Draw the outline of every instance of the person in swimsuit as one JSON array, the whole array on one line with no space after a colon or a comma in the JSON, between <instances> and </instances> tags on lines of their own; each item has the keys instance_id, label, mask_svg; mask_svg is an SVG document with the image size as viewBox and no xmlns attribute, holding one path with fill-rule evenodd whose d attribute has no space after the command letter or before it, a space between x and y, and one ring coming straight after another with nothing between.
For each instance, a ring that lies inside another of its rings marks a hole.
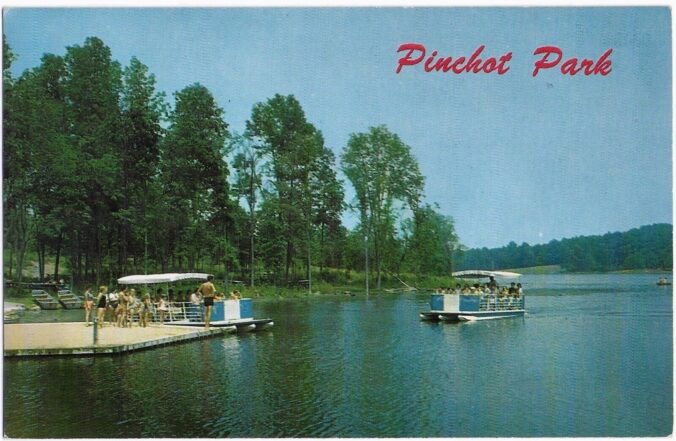
<instances>
[{"instance_id":1,"label":"person in swimsuit","mask_svg":"<svg viewBox=\"0 0 676 441\"><path fill-rule=\"evenodd\" d=\"M105 314L107 306L107 287L102 285L99 289L99 293L97 299L97 320L99 328L102 328Z\"/></svg>"},{"instance_id":2,"label":"person in swimsuit","mask_svg":"<svg viewBox=\"0 0 676 441\"><path fill-rule=\"evenodd\" d=\"M216 289L213 283L213 275L209 275L206 282L201 285L197 291L198 294L201 294L204 300L205 312L205 329L209 329L210 325L211 314L211 310L213 305L214 297Z\"/></svg>"},{"instance_id":3,"label":"person in swimsuit","mask_svg":"<svg viewBox=\"0 0 676 441\"><path fill-rule=\"evenodd\" d=\"M127 298L127 302L126 307L127 315L127 322L130 329L133 325L134 320L134 316L139 312L140 303L136 296L136 291L132 287L129 291Z\"/></svg>"},{"instance_id":4,"label":"person in swimsuit","mask_svg":"<svg viewBox=\"0 0 676 441\"><path fill-rule=\"evenodd\" d=\"M117 319L116 314L116 310L119 302L118 299L118 292L113 290L108 296L107 314L109 312L109 323L113 326L115 326Z\"/></svg>"},{"instance_id":5,"label":"person in swimsuit","mask_svg":"<svg viewBox=\"0 0 676 441\"><path fill-rule=\"evenodd\" d=\"M84 298L85 318L86 326L90 326L90 321L92 317L92 313L94 306L94 299L91 293L91 288L88 287L84 294Z\"/></svg>"},{"instance_id":6,"label":"person in swimsuit","mask_svg":"<svg viewBox=\"0 0 676 441\"><path fill-rule=\"evenodd\" d=\"M119 303L116 309L117 321L117 327L126 327L127 319L127 302L128 298L127 294L126 289L124 291L120 292L118 297L119 299Z\"/></svg>"},{"instance_id":7,"label":"person in swimsuit","mask_svg":"<svg viewBox=\"0 0 676 441\"><path fill-rule=\"evenodd\" d=\"M147 327L149 321L151 310L151 303L150 294L146 293L143 299L141 306L139 310L139 326Z\"/></svg>"}]
</instances>

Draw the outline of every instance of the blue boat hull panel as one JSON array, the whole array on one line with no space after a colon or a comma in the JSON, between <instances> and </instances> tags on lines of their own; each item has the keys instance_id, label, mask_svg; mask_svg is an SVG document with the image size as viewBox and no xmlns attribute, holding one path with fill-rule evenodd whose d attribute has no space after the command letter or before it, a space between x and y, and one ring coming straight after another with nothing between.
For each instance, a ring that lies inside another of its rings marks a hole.
<instances>
[{"instance_id":1,"label":"blue boat hull panel","mask_svg":"<svg viewBox=\"0 0 676 441\"><path fill-rule=\"evenodd\" d=\"M523 296L519 297L498 297L494 295L432 294L430 302L430 311L421 312L420 316L423 320L434 321L467 321L517 317L523 317L525 314L525 299Z\"/></svg>"}]
</instances>

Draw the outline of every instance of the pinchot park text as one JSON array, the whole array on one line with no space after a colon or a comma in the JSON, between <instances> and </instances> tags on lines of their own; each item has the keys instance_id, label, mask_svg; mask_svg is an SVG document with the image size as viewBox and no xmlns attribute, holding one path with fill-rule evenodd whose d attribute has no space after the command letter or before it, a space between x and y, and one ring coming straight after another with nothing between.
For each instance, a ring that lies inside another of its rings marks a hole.
<instances>
[{"instance_id":1,"label":"pinchot park text","mask_svg":"<svg viewBox=\"0 0 676 441\"><path fill-rule=\"evenodd\" d=\"M508 72L510 68L509 63L512 59L512 52L507 52L499 56L484 56L485 45L480 45L469 57L463 56L441 56L437 50L428 52L424 45L419 43L405 43L400 45L397 51L401 56L398 60L396 71L397 75L405 69L422 68L425 73L440 72L457 74L470 73L477 74L481 73L503 75ZM588 58L573 56L564 53L559 47L547 45L537 47L533 53L534 58L532 76L535 77L540 73L548 70L557 71L564 75L574 76L578 74L586 76L596 75L607 76L612 70L611 47L596 58Z\"/></svg>"}]
</instances>

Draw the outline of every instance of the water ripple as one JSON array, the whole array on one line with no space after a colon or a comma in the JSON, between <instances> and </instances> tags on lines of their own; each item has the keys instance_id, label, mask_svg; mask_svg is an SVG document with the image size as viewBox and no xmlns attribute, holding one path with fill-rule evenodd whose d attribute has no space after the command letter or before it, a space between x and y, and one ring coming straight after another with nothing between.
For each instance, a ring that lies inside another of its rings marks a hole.
<instances>
[{"instance_id":1,"label":"water ripple","mask_svg":"<svg viewBox=\"0 0 676 441\"><path fill-rule=\"evenodd\" d=\"M271 332L239 334L116 357L40 360L5 360L5 433L12 437L420 437L571 436L659 436L672 430L672 297L647 285L638 292L639 278L585 278L570 292L557 286L528 298L527 318L473 323L429 323L420 321L417 312L427 307L428 295L352 297L293 302L262 302L257 314L276 318Z\"/></svg>"}]
</instances>

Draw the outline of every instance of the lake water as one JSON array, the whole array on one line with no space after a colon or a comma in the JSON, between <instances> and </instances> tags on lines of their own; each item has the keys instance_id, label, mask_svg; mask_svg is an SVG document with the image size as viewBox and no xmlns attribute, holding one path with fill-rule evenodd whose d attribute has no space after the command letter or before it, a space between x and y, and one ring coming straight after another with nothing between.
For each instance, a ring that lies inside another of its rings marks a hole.
<instances>
[{"instance_id":1,"label":"lake water","mask_svg":"<svg viewBox=\"0 0 676 441\"><path fill-rule=\"evenodd\" d=\"M377 437L558 436L662 436L672 433L673 407L672 289L655 285L657 275L524 276L528 313L525 318L454 324L421 322L417 313L428 308L429 295L417 294L357 296L328 295L320 299L254 302L255 316L275 318L275 326L267 332L232 335L114 357L4 359L4 434L11 437ZM27 313L25 321L62 320L73 312Z\"/></svg>"}]
</instances>

